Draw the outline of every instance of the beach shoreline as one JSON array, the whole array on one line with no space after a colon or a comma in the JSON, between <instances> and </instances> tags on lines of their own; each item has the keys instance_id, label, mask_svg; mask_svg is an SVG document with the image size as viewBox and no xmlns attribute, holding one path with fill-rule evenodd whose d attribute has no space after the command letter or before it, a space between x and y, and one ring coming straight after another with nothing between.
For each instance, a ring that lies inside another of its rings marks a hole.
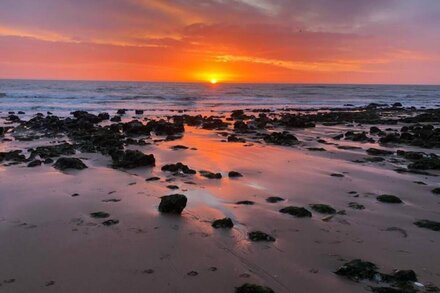
<instances>
[{"instance_id":1,"label":"beach shoreline","mask_svg":"<svg viewBox=\"0 0 440 293\"><path fill-rule=\"evenodd\" d=\"M440 263L437 256L439 236L434 224L429 228L414 224L422 220L440 223L439 198L433 191L439 187L440 163L440 110L405 107L397 103L392 105L372 104L363 107L302 109L285 107L279 109L217 110L201 113L170 109L164 113L148 113L148 109L132 109L102 114L77 111L63 117L54 114L29 112L1 113L0 220L0 262L1 290L8 292L187 292L193 291L230 292L246 283L270 287L276 292L343 292L361 292L376 287L410 288L423 292L440 284ZM340 267L356 259L372 262L378 267L372 278L335 274ZM162 195L183 194L188 200L181 215L168 215L158 210ZM400 283L390 277L395 269L415 271L417 278ZM261 231L273 237L275 241L253 242L248 232ZM214 229L212 221L229 217L235 226L231 229ZM279 211L290 206L305 208L311 216L301 216ZM381 195L395 195L401 202L382 201ZM163 167L182 162L195 174L173 166ZM63 162L59 158L74 158L78 160ZM103 211L102 218L92 216ZM230 176L231 171L243 176Z\"/></svg>"}]
</instances>

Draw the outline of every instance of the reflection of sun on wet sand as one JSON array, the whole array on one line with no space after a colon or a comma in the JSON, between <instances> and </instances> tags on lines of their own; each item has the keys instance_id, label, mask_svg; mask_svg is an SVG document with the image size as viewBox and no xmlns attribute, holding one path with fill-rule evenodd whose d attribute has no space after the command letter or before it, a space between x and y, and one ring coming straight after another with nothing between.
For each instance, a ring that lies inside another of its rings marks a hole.
<instances>
[{"instance_id":1,"label":"reflection of sun on wet sand","mask_svg":"<svg viewBox=\"0 0 440 293\"><path fill-rule=\"evenodd\" d=\"M432 260L438 249L437 241L439 226L436 191L440 166L437 149L440 145L437 126L428 126L439 111L412 111L397 106L393 108L347 111L305 112L298 116L295 111L259 111L241 112L174 115L168 121L146 116L133 121L131 111L120 111L120 123L113 115L76 112L68 119L33 114L11 115L2 120L0 199L0 233L1 264L2 288L11 292L42 292L51 287L58 292L193 292L249 292L245 290L267 290L251 292L304 292L356 292L370 287L412 288L423 291L439 283L439 263Z\"/></svg>"}]
</instances>

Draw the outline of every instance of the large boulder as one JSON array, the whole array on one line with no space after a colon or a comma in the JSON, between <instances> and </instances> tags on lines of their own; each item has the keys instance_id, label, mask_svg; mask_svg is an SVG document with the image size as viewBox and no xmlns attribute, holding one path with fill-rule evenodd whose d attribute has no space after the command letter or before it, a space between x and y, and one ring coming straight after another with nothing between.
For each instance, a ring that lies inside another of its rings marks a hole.
<instances>
[{"instance_id":1,"label":"large boulder","mask_svg":"<svg viewBox=\"0 0 440 293\"><path fill-rule=\"evenodd\" d=\"M161 213L181 214L181 213L186 206L187 202L187 199L185 195L181 194L174 194L170 195L161 197L161 201L158 208Z\"/></svg>"}]
</instances>

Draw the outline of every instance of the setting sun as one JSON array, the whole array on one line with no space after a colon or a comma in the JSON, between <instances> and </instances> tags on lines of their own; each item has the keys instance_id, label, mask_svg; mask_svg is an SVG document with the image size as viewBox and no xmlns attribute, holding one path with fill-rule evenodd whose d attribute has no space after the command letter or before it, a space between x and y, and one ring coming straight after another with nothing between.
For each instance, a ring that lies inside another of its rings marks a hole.
<instances>
[{"instance_id":1,"label":"setting sun","mask_svg":"<svg viewBox=\"0 0 440 293\"><path fill-rule=\"evenodd\" d=\"M216 84L218 82L217 79L211 79L210 82L212 84Z\"/></svg>"}]
</instances>

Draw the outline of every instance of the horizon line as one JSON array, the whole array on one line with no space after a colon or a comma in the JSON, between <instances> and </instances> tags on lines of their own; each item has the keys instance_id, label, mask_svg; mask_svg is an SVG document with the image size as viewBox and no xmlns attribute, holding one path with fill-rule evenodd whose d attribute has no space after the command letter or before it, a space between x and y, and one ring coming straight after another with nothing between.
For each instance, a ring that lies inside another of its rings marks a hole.
<instances>
[{"instance_id":1,"label":"horizon line","mask_svg":"<svg viewBox=\"0 0 440 293\"><path fill-rule=\"evenodd\" d=\"M210 84L209 81L174 81L166 80L168 81L140 80L121 80L99 79L94 80L92 79L59 79L29 78L0 78L0 81L49 81L72 82L119 82L148 83L172 83L179 84L177 83L186 84ZM230 84L253 84L282 85L379 85L391 85L412 86L440 86L440 84L420 83L346 83L310 82L255 82L249 81L247 82L243 81L239 82L227 81L220 81L215 85Z\"/></svg>"}]
</instances>

